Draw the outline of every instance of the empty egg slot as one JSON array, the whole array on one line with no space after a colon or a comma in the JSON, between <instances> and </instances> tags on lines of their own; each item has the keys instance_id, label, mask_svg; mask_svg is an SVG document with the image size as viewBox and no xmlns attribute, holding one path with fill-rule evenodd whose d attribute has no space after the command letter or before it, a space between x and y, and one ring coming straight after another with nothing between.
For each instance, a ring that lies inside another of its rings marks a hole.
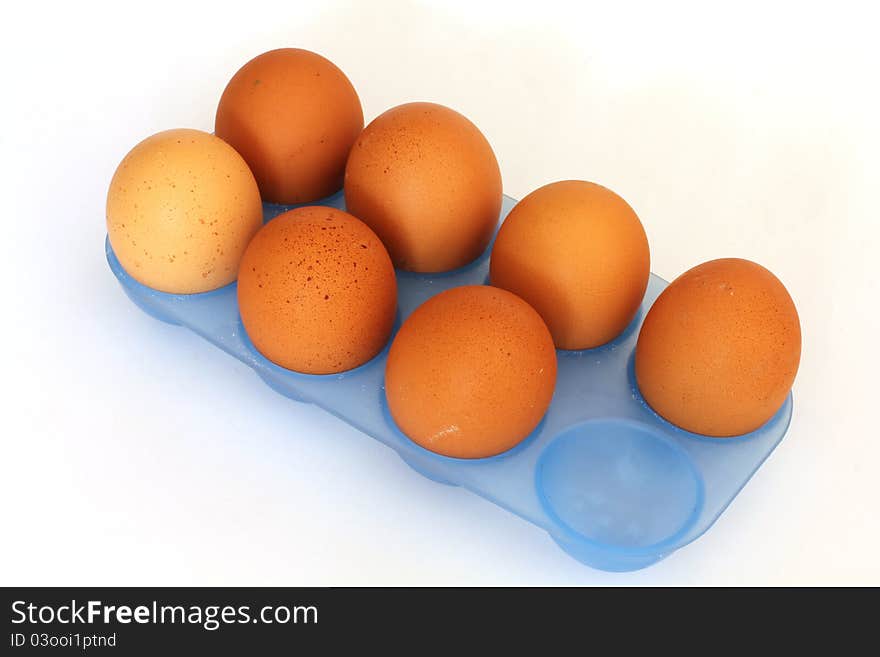
<instances>
[{"instance_id":1,"label":"empty egg slot","mask_svg":"<svg viewBox=\"0 0 880 657\"><path fill-rule=\"evenodd\" d=\"M581 544L584 558L605 553L606 558L638 556L660 556L671 550L697 521L704 503L704 487L702 477L686 451L647 424L615 418L587 421L567 428L549 442L541 453L536 468L535 485L542 507L559 528L557 539L574 549Z\"/></svg>"}]
</instances>

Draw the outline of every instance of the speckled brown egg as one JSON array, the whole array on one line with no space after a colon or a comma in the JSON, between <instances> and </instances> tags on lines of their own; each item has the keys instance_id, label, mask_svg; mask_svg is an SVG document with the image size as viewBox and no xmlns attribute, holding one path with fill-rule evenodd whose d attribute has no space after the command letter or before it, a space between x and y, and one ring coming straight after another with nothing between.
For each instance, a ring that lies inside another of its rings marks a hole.
<instances>
[{"instance_id":1,"label":"speckled brown egg","mask_svg":"<svg viewBox=\"0 0 880 657\"><path fill-rule=\"evenodd\" d=\"M256 182L246 163L232 147L212 134L190 129L177 129L158 133L139 143L123 159L113 176L107 196L106 217L110 243L122 267L140 283L164 292L185 294L209 291L233 282L236 278L240 259L249 241L262 224L262 206Z\"/></svg>"},{"instance_id":2,"label":"speckled brown egg","mask_svg":"<svg viewBox=\"0 0 880 657\"><path fill-rule=\"evenodd\" d=\"M507 291L487 286L464 286L450 289L431 298L416 309L403 324L390 347L385 376L385 391L390 412L400 430L422 447L443 455L461 458L482 458L502 453L517 445L533 431L547 411L554 391L557 369L556 354L550 333L540 316L523 300Z\"/></svg>"},{"instance_id":3,"label":"speckled brown egg","mask_svg":"<svg viewBox=\"0 0 880 657\"><path fill-rule=\"evenodd\" d=\"M249 61L232 78L224 90L218 106L215 123L215 133L234 146L243 156L253 171L264 199L273 203L292 204L309 203L341 189L346 160L351 147L364 125L363 113L358 95L346 75L330 61L315 53L303 49L285 48L267 52Z\"/></svg>"},{"instance_id":4,"label":"speckled brown egg","mask_svg":"<svg viewBox=\"0 0 880 657\"><path fill-rule=\"evenodd\" d=\"M546 322L558 348L573 350L593 348L609 342L622 332L634 317L645 293L650 273L650 252L645 231L637 215L625 200L609 189L591 182L571 180L548 184L534 191L521 200L508 215L498 233L491 256L490 275L492 284L514 292L535 307Z\"/></svg>"},{"instance_id":5,"label":"speckled brown egg","mask_svg":"<svg viewBox=\"0 0 880 657\"><path fill-rule=\"evenodd\" d=\"M446 107L430 103L410 103L388 110L370 123L357 140L349 157L345 173L345 196L348 209L372 227L388 248L396 267L417 272L440 272L463 266L485 251L498 221L502 199L502 186L500 170L491 146L477 127L462 115Z\"/></svg>"},{"instance_id":6,"label":"speckled brown egg","mask_svg":"<svg viewBox=\"0 0 880 657\"><path fill-rule=\"evenodd\" d=\"M238 284L238 301L242 322L252 343L265 357L284 368L310 374L338 373L357 367L374 357L388 341L396 313L396 278L390 258L380 240L365 224L346 212L328 207L311 206L294 209L278 216L263 227L252 240L242 259Z\"/></svg>"},{"instance_id":7,"label":"speckled brown egg","mask_svg":"<svg viewBox=\"0 0 880 657\"><path fill-rule=\"evenodd\" d=\"M635 373L642 396L657 413L672 423L692 432L718 437L739 435L758 429L777 412L786 399L798 369L801 350L801 333L797 311L785 287L771 272L755 263L740 259L719 259L702 264L684 273L669 285L657 299L647 315L639 335L635 358Z\"/></svg>"}]
</instances>

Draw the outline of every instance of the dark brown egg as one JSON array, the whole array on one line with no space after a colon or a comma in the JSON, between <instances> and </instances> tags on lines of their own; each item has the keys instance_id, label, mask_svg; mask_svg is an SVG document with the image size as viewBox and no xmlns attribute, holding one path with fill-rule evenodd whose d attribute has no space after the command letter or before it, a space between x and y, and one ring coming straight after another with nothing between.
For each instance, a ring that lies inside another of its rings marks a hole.
<instances>
[{"instance_id":1,"label":"dark brown egg","mask_svg":"<svg viewBox=\"0 0 880 657\"><path fill-rule=\"evenodd\" d=\"M256 349L274 363L291 370L313 374L337 373L357 367L374 357L388 341L396 312L396 280L394 270L386 250L375 234L360 220L342 211L326 207L310 206L286 212L266 224L251 241L242 259L238 282L238 300L242 321L249 337Z\"/></svg>"}]
</instances>

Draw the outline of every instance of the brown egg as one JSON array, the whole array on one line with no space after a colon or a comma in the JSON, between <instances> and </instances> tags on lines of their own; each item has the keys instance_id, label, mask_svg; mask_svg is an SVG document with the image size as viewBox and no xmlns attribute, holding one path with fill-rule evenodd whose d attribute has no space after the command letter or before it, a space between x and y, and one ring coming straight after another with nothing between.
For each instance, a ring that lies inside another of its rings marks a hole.
<instances>
[{"instance_id":1,"label":"brown egg","mask_svg":"<svg viewBox=\"0 0 880 657\"><path fill-rule=\"evenodd\" d=\"M351 215L333 208L312 206L298 208L282 214L265 225L252 240L242 260L238 285L238 301L242 322L252 343L265 357L284 368L310 374L338 373L359 366L374 357L388 341L396 315L396 278L389 256L377 236L363 223Z\"/></svg>"},{"instance_id":2,"label":"brown egg","mask_svg":"<svg viewBox=\"0 0 880 657\"><path fill-rule=\"evenodd\" d=\"M114 174L107 196L106 213L108 236L117 258L125 270L140 283L160 291L178 294L200 293L221 287L235 281L240 259L249 241L262 224L263 215L259 192L253 175L240 155L224 141L208 133L189 129L177 129L158 133L139 143L124 158Z\"/></svg>"},{"instance_id":3,"label":"brown egg","mask_svg":"<svg viewBox=\"0 0 880 657\"><path fill-rule=\"evenodd\" d=\"M307 203L327 196L341 189L346 159L351 147L364 125L362 108L356 91L342 71L322 56L306 50L288 48L267 52L248 62L233 76L222 95L217 111L215 125L216 134L234 146L249 164L258 182L264 200L284 204Z\"/></svg>"},{"instance_id":4,"label":"brown egg","mask_svg":"<svg viewBox=\"0 0 880 657\"><path fill-rule=\"evenodd\" d=\"M783 284L768 270L750 261L738 259L719 259L702 264L683 274L670 284L658 298L647 315L639 336L635 358L635 372L641 394L654 410L672 423L692 432L713 436L733 436L753 431L768 421L779 409L786 399L798 369L801 349L801 335L797 311Z\"/></svg>"},{"instance_id":5,"label":"brown egg","mask_svg":"<svg viewBox=\"0 0 880 657\"><path fill-rule=\"evenodd\" d=\"M388 249L397 268L419 272L442 272L465 265L485 251L498 221L502 199L502 182L497 161L489 143L475 125L459 113L440 105L428 103L410 103L388 110L367 126L353 147L345 170L345 196L348 209L374 229Z\"/></svg>"},{"instance_id":6,"label":"brown egg","mask_svg":"<svg viewBox=\"0 0 880 657\"><path fill-rule=\"evenodd\" d=\"M645 293L650 273L650 254L646 234L635 212L620 196L602 186L585 181L564 181L546 185L529 194L516 205L505 220L497 236L491 256L490 275L492 284L514 292L533 306L545 320L559 349L577 350L596 347L608 342L620 334L634 317Z\"/></svg>"},{"instance_id":7,"label":"brown egg","mask_svg":"<svg viewBox=\"0 0 880 657\"><path fill-rule=\"evenodd\" d=\"M546 413L554 391L557 369L556 355L550 334L540 316L525 302L509 292L488 286L465 286L450 289L431 298L416 309L404 323L393 341L386 366L385 389L390 412L401 431L422 447L443 455L461 458L478 458L492 456L509 450L529 435Z\"/></svg>"}]
</instances>

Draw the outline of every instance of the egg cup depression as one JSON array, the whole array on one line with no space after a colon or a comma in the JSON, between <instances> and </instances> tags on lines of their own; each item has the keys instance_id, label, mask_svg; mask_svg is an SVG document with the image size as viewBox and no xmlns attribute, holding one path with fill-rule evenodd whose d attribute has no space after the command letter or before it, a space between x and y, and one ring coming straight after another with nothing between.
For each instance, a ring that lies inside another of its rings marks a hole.
<instances>
[{"instance_id":1,"label":"egg cup depression","mask_svg":"<svg viewBox=\"0 0 880 657\"><path fill-rule=\"evenodd\" d=\"M640 324L666 283L653 274L635 321L618 338L599 348L581 351L557 351L558 367L555 392L545 417L525 441L505 453L482 459L451 458L430 452L406 437L389 416L383 387L388 348L356 369L329 375L311 375L290 371L272 363L253 348L241 329L235 284L204 294L174 296L142 286L123 269L107 241L108 264L129 297L145 311L165 321L185 326L254 369L272 388L293 399L312 402L394 449L413 468L433 480L462 486L546 530L563 549L583 563L605 570L631 570L648 566L702 535L714 522L785 435L792 409L791 395L770 421L750 434L721 440L688 433L659 418L641 398L632 373L632 357ZM422 302L450 287L484 284L488 274L488 251L464 268L438 275L397 272L398 316L404 321ZM505 197L500 215L503 220L515 202ZM323 202L343 208L341 193ZM276 215L281 208L266 206L266 217Z\"/></svg>"}]
</instances>

